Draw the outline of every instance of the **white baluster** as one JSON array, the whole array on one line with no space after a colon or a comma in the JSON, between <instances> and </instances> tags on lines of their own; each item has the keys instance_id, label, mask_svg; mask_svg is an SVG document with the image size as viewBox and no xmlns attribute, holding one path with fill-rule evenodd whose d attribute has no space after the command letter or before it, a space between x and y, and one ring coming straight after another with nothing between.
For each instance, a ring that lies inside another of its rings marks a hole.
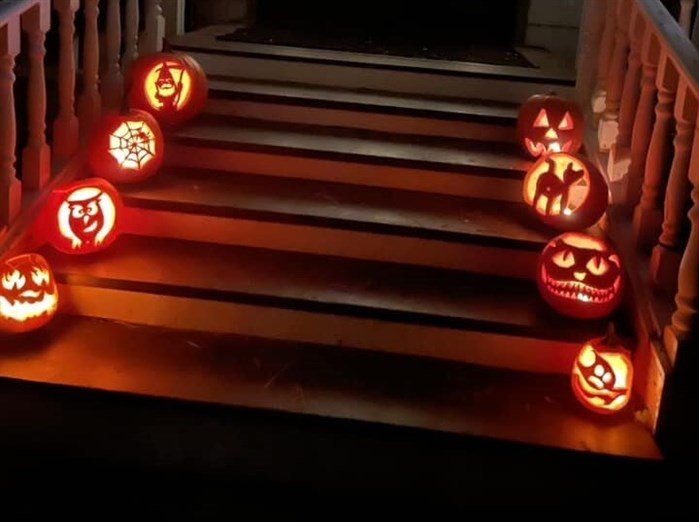
<instances>
[{"instance_id":1,"label":"white baluster","mask_svg":"<svg viewBox=\"0 0 699 522\"><path fill-rule=\"evenodd\" d=\"M50 177L51 164L50 149L46 141L46 87L44 61L45 52L45 33L50 29L50 0L44 0L29 11L22 18L23 28L27 35L28 43L29 71L27 106L28 122L28 137L27 144L23 151L22 173L24 186L33 189L39 189L43 187Z\"/></svg>"},{"instance_id":2,"label":"white baluster","mask_svg":"<svg viewBox=\"0 0 699 522\"><path fill-rule=\"evenodd\" d=\"M616 7L617 0L606 0L605 22L599 49L597 72L597 85L591 101L592 108L594 115L600 115L605 110L607 91L607 83L610 63L614 48L616 29Z\"/></svg>"},{"instance_id":3,"label":"white baluster","mask_svg":"<svg viewBox=\"0 0 699 522\"><path fill-rule=\"evenodd\" d=\"M162 0L146 0L145 17L145 32L141 41L141 54L157 52L162 51L163 45L163 41L165 34L165 20L162 14Z\"/></svg>"},{"instance_id":4,"label":"white baluster","mask_svg":"<svg viewBox=\"0 0 699 522\"><path fill-rule=\"evenodd\" d=\"M83 87L78 106L78 112L80 120L80 127L83 134L87 136L101 114L101 99L99 91L99 37L98 28L99 0L85 0L83 12L85 21L83 55Z\"/></svg>"},{"instance_id":5,"label":"white baluster","mask_svg":"<svg viewBox=\"0 0 699 522\"><path fill-rule=\"evenodd\" d=\"M696 0L680 0L680 5L679 24L682 28L685 34L689 37L691 36L692 24L692 14L694 6Z\"/></svg>"},{"instance_id":6,"label":"white baluster","mask_svg":"<svg viewBox=\"0 0 699 522\"><path fill-rule=\"evenodd\" d=\"M595 86L596 76L596 70L600 48L600 42L604 28L605 0L585 0L580 28L577 60L576 65L576 95L579 102L585 103L589 101Z\"/></svg>"},{"instance_id":7,"label":"white baluster","mask_svg":"<svg viewBox=\"0 0 699 522\"><path fill-rule=\"evenodd\" d=\"M13 88L15 80L14 70L15 60L20 48L20 34L19 19L8 21L6 25L0 28L0 234L5 226L9 225L14 217L19 213L21 206L21 182L17 179L15 170L16 122Z\"/></svg>"},{"instance_id":8,"label":"white baluster","mask_svg":"<svg viewBox=\"0 0 699 522\"><path fill-rule=\"evenodd\" d=\"M128 75L131 65L138 57L139 7L139 0L127 0L126 7L124 39L125 49L122 61L122 70L124 75Z\"/></svg>"},{"instance_id":9,"label":"white baluster","mask_svg":"<svg viewBox=\"0 0 699 522\"><path fill-rule=\"evenodd\" d=\"M121 106L123 94L123 79L120 65L121 51L121 22L119 6L119 0L108 0L106 38L106 71L102 83L102 100L105 107L111 109L117 109Z\"/></svg>"},{"instance_id":10,"label":"white baluster","mask_svg":"<svg viewBox=\"0 0 699 522\"><path fill-rule=\"evenodd\" d=\"M53 150L55 155L64 159L71 157L78 150L79 125L75 112L74 104L75 98L74 94L76 73L74 41L74 25L75 13L79 6L79 0L54 0L54 7L58 12L60 21L59 28L60 49L58 78L59 110L58 116L53 126Z\"/></svg>"}]
</instances>

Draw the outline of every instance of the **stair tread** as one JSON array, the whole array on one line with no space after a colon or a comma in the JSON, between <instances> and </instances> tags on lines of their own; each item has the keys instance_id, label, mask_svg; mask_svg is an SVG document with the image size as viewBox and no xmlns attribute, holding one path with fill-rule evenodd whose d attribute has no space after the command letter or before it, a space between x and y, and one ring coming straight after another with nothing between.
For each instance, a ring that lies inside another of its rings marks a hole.
<instances>
[{"instance_id":1,"label":"stair tread","mask_svg":"<svg viewBox=\"0 0 699 522\"><path fill-rule=\"evenodd\" d=\"M221 148L343 160L380 164L400 164L414 168L424 168L467 173L471 171L489 171L495 176L520 179L532 163L525 158L516 144L439 138L397 136L389 133L297 125L288 123L278 124L226 118L222 120L207 121L199 120L177 131L170 143L193 143Z\"/></svg>"},{"instance_id":2,"label":"stair tread","mask_svg":"<svg viewBox=\"0 0 699 522\"><path fill-rule=\"evenodd\" d=\"M229 98L274 103L297 104L307 106L408 114L451 119L482 119L498 121L504 124L512 124L517 118L518 104L486 100L420 96L368 90L352 90L289 82L277 82L236 78L214 78L209 80L209 92L211 98Z\"/></svg>"},{"instance_id":3,"label":"stair tread","mask_svg":"<svg viewBox=\"0 0 699 522\"><path fill-rule=\"evenodd\" d=\"M451 362L286 342L141 327L88 318L58 316L50 325L32 335L12 338L12 348L0 367L1 377L82 388L81 394L89 395L89 389L221 404L236 408L242 407L384 424L572 449L655 459L661 456L650 432L634 420L632 407L614 416L613 422L600 422L574 402L566 376L533 374L490 369ZM150 401L148 413L158 415L168 404ZM52 398L61 390L47 389Z\"/></svg>"},{"instance_id":4,"label":"stair tread","mask_svg":"<svg viewBox=\"0 0 699 522\"><path fill-rule=\"evenodd\" d=\"M122 235L113 248L97 257L89 256L79 258L58 253L47 248L44 253L61 280L73 284L130 289L166 295L180 295L222 301L231 301L385 320L536 336L542 338L581 341L604 331L605 321L582 322L561 318L547 308L538 297L535 282L477 274L241 247Z\"/></svg>"},{"instance_id":5,"label":"stair tread","mask_svg":"<svg viewBox=\"0 0 699 522\"><path fill-rule=\"evenodd\" d=\"M360 186L326 182L248 175L238 175L216 171L170 167L145 183L124 188L122 193L128 206L250 219L422 237L433 239L482 243L516 243L520 249L539 250L554 234L539 223L524 204Z\"/></svg>"}]
</instances>

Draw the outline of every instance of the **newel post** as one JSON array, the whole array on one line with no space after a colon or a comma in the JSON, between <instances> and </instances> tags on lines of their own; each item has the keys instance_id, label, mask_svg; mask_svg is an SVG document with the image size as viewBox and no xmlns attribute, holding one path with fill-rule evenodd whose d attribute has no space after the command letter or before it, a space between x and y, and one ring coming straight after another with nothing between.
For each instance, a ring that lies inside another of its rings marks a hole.
<instances>
[{"instance_id":1,"label":"newel post","mask_svg":"<svg viewBox=\"0 0 699 522\"><path fill-rule=\"evenodd\" d=\"M146 0L145 14L146 18L145 23L145 32L142 39L142 46L141 50L142 54L162 51L163 45L163 40L165 36L165 20L162 9L162 0Z\"/></svg>"},{"instance_id":2,"label":"newel post","mask_svg":"<svg viewBox=\"0 0 699 522\"><path fill-rule=\"evenodd\" d=\"M680 12L678 21L684 32L688 37L691 37L692 23L692 14L694 6L696 0L680 0Z\"/></svg>"},{"instance_id":3,"label":"newel post","mask_svg":"<svg viewBox=\"0 0 699 522\"><path fill-rule=\"evenodd\" d=\"M83 11L85 23L83 53L83 87L78 106L78 112L80 120L80 127L83 134L87 135L95 124L101 112L101 98L99 90L99 62L100 58L99 47L98 19L99 11L99 0L85 0Z\"/></svg>"},{"instance_id":4,"label":"newel post","mask_svg":"<svg viewBox=\"0 0 699 522\"><path fill-rule=\"evenodd\" d=\"M72 156L78 150L79 124L75 112L75 86L76 68L74 54L75 13L79 7L79 0L54 0L54 6L59 15L59 36L60 40L58 82L59 112L53 127L53 150L58 157L66 159Z\"/></svg>"},{"instance_id":5,"label":"newel post","mask_svg":"<svg viewBox=\"0 0 699 522\"><path fill-rule=\"evenodd\" d=\"M16 128L17 128L13 90L15 79L14 71L15 59L20 49L20 25L18 19L9 19L6 25L0 27L0 231L11 223L13 218L19 213L21 206L21 182L17 179L15 167Z\"/></svg>"},{"instance_id":6,"label":"newel post","mask_svg":"<svg viewBox=\"0 0 699 522\"><path fill-rule=\"evenodd\" d=\"M23 152L23 183L26 188L39 189L43 187L50 177L51 165L50 149L46 141L46 88L44 59L46 52L44 43L46 33L50 27L50 0L44 0L22 16L22 25L28 41L29 74L27 104L28 126L28 140Z\"/></svg>"},{"instance_id":7,"label":"newel post","mask_svg":"<svg viewBox=\"0 0 699 522\"><path fill-rule=\"evenodd\" d=\"M107 24L105 40L106 52L106 69L102 83L102 100L105 107L111 109L118 109L122 103L123 85L123 79L120 65L121 59L121 21L119 0L108 0L107 11Z\"/></svg>"},{"instance_id":8,"label":"newel post","mask_svg":"<svg viewBox=\"0 0 699 522\"><path fill-rule=\"evenodd\" d=\"M597 67L597 83L594 95L591 100L592 110L595 115L600 115L605 109L605 102L607 94L607 84L611 58L613 53L616 29L616 5L618 0L607 0L604 16L604 28L599 48L598 62Z\"/></svg>"},{"instance_id":9,"label":"newel post","mask_svg":"<svg viewBox=\"0 0 699 522\"><path fill-rule=\"evenodd\" d=\"M127 0L126 7L124 42L125 49L121 67L124 74L128 74L132 63L138 58L138 43L139 21L139 0Z\"/></svg>"},{"instance_id":10,"label":"newel post","mask_svg":"<svg viewBox=\"0 0 699 522\"><path fill-rule=\"evenodd\" d=\"M580 27L576 68L576 93L579 103L587 103L591 98L595 85L596 70L600 47L600 41L602 37L605 21L604 19L606 0L585 0Z\"/></svg>"}]
</instances>

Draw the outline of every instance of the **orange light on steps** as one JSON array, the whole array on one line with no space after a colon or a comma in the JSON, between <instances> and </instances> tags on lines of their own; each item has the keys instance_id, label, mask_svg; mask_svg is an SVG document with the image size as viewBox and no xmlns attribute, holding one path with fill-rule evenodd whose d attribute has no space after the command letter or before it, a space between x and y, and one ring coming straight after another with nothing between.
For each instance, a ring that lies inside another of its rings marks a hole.
<instances>
[{"instance_id":1,"label":"orange light on steps","mask_svg":"<svg viewBox=\"0 0 699 522\"><path fill-rule=\"evenodd\" d=\"M147 111L155 116L158 121L165 125L180 125L195 116L203 110L208 96L208 84L206 76L200 65L190 56L182 54L156 53L142 56L132 64L128 81L128 102L130 107Z\"/></svg>"},{"instance_id":2,"label":"orange light on steps","mask_svg":"<svg viewBox=\"0 0 699 522\"><path fill-rule=\"evenodd\" d=\"M620 305L623 295L624 279L621 261L614 249L603 239L582 233L568 232L556 237L547 244L540 256L537 271L537 280L539 291L543 299L554 309L561 314L582 319L590 319L604 317L613 312Z\"/></svg>"},{"instance_id":3,"label":"orange light on steps","mask_svg":"<svg viewBox=\"0 0 699 522\"><path fill-rule=\"evenodd\" d=\"M21 333L37 329L43 326L51 320L57 311L58 301L58 292L54 276L46 260L38 254L25 254L0 261L0 332Z\"/></svg>"},{"instance_id":4,"label":"orange light on steps","mask_svg":"<svg viewBox=\"0 0 699 522\"><path fill-rule=\"evenodd\" d=\"M535 95L529 98L520 108L517 125L519 140L525 151L534 158L554 152L564 152L577 153L582 146L584 130L584 120L582 112L576 103L554 95Z\"/></svg>"},{"instance_id":5,"label":"orange light on steps","mask_svg":"<svg viewBox=\"0 0 699 522\"><path fill-rule=\"evenodd\" d=\"M609 333L604 337L587 341L582 347L574 363L571 375L571 383L574 394L583 406L597 413L610 414L620 411L627 405L631 397L633 377L633 366L630 353L620 342L611 327Z\"/></svg>"},{"instance_id":6,"label":"orange light on steps","mask_svg":"<svg viewBox=\"0 0 699 522\"><path fill-rule=\"evenodd\" d=\"M114 112L106 114L92 135L88 148L88 162L93 173L114 183L132 183L141 181L155 174L159 169L164 158L165 146L164 138L158 122L147 112L138 110L131 110L125 114Z\"/></svg>"},{"instance_id":7,"label":"orange light on steps","mask_svg":"<svg viewBox=\"0 0 699 522\"><path fill-rule=\"evenodd\" d=\"M94 178L74 182L55 189L51 196L42 216L42 223L45 227L46 239L53 247L62 252L70 254L88 254L104 250L110 246L118 237L123 206L122 200L116 188L104 179Z\"/></svg>"},{"instance_id":8,"label":"orange light on steps","mask_svg":"<svg viewBox=\"0 0 699 522\"><path fill-rule=\"evenodd\" d=\"M535 162L526 174L523 184L523 198L526 204L533 208L538 218L548 225L561 230L582 230L594 225L602 216L608 207L609 190L604 177L592 163L578 155L560 152L546 155Z\"/></svg>"}]
</instances>

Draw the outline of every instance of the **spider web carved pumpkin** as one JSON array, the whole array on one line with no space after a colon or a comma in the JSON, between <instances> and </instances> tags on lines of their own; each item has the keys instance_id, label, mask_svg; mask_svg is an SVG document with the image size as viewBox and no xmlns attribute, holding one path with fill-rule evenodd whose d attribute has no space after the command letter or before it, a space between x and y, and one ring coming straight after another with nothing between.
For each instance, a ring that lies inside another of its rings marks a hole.
<instances>
[{"instance_id":1,"label":"spider web carved pumpkin","mask_svg":"<svg viewBox=\"0 0 699 522\"><path fill-rule=\"evenodd\" d=\"M130 110L126 115L113 112L105 115L93 134L88 147L88 162L93 173L114 183L134 183L148 178L158 172L164 157L164 138L158 122L147 112L138 110Z\"/></svg>"},{"instance_id":2,"label":"spider web carved pumpkin","mask_svg":"<svg viewBox=\"0 0 699 522\"><path fill-rule=\"evenodd\" d=\"M198 62L188 55L167 53L157 53L142 56L132 64L128 80L128 102L130 107L147 111L155 116L163 125L174 126L182 124L196 115L205 107L208 94L208 84L206 76Z\"/></svg>"}]
</instances>

